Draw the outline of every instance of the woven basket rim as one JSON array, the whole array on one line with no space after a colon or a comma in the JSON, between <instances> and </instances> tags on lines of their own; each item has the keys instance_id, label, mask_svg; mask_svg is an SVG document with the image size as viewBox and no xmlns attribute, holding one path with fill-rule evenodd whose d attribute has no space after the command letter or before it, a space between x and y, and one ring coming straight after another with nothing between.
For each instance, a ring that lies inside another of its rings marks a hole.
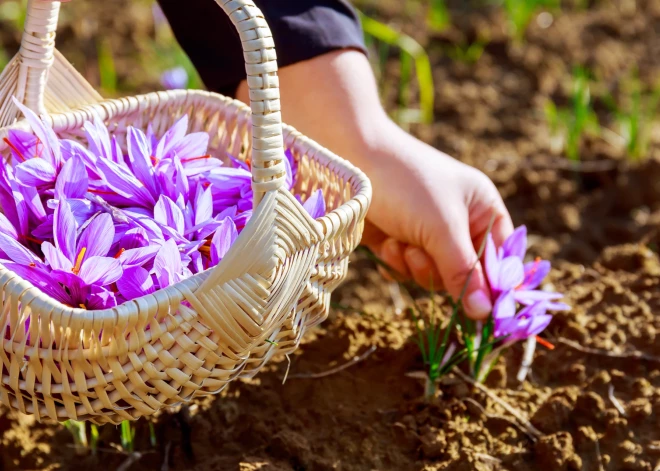
<instances>
[{"instance_id":1,"label":"woven basket rim","mask_svg":"<svg viewBox=\"0 0 660 471\"><path fill-rule=\"evenodd\" d=\"M251 108L242 102L217 93L201 90L173 90L151 92L133 96L104 100L99 102L82 106L65 112L47 113L41 115L42 119L58 133L80 128L84 122L92 120L94 116L98 116L104 121L137 113L142 113L154 107L149 104L152 98L159 98L156 108L166 105L168 101L190 97L203 99L207 106L210 98L225 106L235 107L237 113L244 113L247 120L251 120ZM109 316L115 318L116 312L131 303L138 304L146 298L156 296L165 296L169 299L181 298L180 288L203 282L213 270L221 271L225 263L231 263L231 255L240 237L248 237L259 220L259 208L265 206L265 201L261 201L243 230L219 264L153 293L136 298L110 308L97 310L90 310L67 306L54 299L17 274L0 263L0 279L8 272L12 274L14 279L25 285L24 293L30 289L36 290L47 309L56 309L63 314L78 318L92 317L97 320ZM360 204L356 196L363 194L371 200L371 185L367 176L360 170L349 162L299 132L292 126L282 123L285 140L285 148L295 148L298 143L310 146L315 149L315 155L319 153L331 161L334 168L338 167L353 175L345 179L356 189L352 198L314 221L296 200L302 212L317 227L321 241L325 240L333 229L337 228L336 220L343 221L342 215L353 203ZM24 117L12 125L0 128L0 151L5 150L7 146L3 141L10 130L32 131L27 121ZM138 105L136 110L135 105L137 100Z\"/></svg>"}]
</instances>

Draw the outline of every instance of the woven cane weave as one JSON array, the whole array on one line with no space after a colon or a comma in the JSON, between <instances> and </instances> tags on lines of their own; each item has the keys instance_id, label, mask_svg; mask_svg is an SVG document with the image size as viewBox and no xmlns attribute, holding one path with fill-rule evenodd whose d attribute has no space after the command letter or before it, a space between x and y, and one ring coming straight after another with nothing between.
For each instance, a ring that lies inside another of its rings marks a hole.
<instances>
[{"instance_id":1,"label":"woven cane weave","mask_svg":"<svg viewBox=\"0 0 660 471\"><path fill-rule=\"evenodd\" d=\"M276 57L271 33L262 15L251 0L217 1L236 26L242 39L251 103L250 108L235 100L204 91L168 91L100 102L96 93L59 53L54 52L54 35L59 3L31 0L22 48L4 72L0 84L0 117L8 126L0 129L0 153L6 157L8 149L2 139L10 128L30 131L26 121L13 122L17 112L10 103L12 94L43 116L61 138L82 139L82 124L97 114L118 137L125 152L125 131L129 125L145 130L149 122L160 135L185 113L190 117L189 132L206 131L210 136L209 153L222 159L230 155L251 162L255 209L252 217L219 265L164 289L107 310L84 310L63 306L0 264L0 326L2 330L0 401L6 406L41 418L87 420L100 424L133 420L223 389L233 379L255 375L272 354L293 352L305 330L327 318L330 294L346 275L348 257L359 242L371 196L371 184L360 170L281 122ZM291 150L299 165L296 191L305 197L322 188L329 213L314 221L288 190L284 189L284 147Z\"/></svg>"}]
</instances>

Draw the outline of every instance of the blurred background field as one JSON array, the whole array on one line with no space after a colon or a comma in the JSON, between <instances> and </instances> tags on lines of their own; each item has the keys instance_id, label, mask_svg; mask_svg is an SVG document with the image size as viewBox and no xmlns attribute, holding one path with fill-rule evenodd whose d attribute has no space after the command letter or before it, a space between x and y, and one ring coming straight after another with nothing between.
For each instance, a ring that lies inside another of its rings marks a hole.
<instances>
[{"instance_id":1,"label":"blurred background field","mask_svg":"<svg viewBox=\"0 0 660 471\"><path fill-rule=\"evenodd\" d=\"M522 353L520 347L506 354L486 384L501 397L519 407L545 435L536 444L490 399L454 377L446 378L435 401L421 401L423 386L405 373L423 369L422 357L411 339L414 330L409 316L398 313L389 288L369 261L356 257L348 282L337 292L331 320L308 336L299 353L291 358L292 374L321 373L375 346L376 352L357 366L322 379L293 379L281 384L289 363L279 358L254 380L234 385L221 395L128 427L87 428L88 446L75 449L72 434L64 426L36 424L32 419L0 408L0 469L86 469L100 466L129 469L304 470L506 470L658 471L660 467L660 370L657 362L660 300L660 132L657 113L660 94L660 0L358 0L371 60L385 106L395 121L428 143L484 171L496 183L516 223L529 226L531 253L553 260L552 285L567 295L573 311L557 314L548 331L551 339L562 339L601 351L599 355L558 344L554 351L539 349L530 379L521 384L514 378ZM56 46L106 98L180 86L199 88L203 86L153 2L146 0L75 0L62 8ZM25 1L0 0L0 69L18 49L25 11ZM647 362L625 355L640 351L657 358ZM615 394L624 414L612 400Z\"/></svg>"}]
</instances>

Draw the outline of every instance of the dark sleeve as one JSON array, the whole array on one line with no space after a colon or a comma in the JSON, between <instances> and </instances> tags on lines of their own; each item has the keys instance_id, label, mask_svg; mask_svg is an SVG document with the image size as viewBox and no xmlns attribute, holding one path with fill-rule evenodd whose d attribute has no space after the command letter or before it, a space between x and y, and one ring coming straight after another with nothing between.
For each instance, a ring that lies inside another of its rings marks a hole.
<instances>
[{"instance_id":1,"label":"dark sleeve","mask_svg":"<svg viewBox=\"0 0 660 471\"><path fill-rule=\"evenodd\" d=\"M366 52L358 16L347 0L255 0L255 4L261 9L272 30L280 68L338 49L355 49ZM225 95L234 96L237 88L246 75L240 39L231 22L219 6L212 0L158 0L170 24L177 40L194 64L207 88Z\"/></svg>"}]
</instances>

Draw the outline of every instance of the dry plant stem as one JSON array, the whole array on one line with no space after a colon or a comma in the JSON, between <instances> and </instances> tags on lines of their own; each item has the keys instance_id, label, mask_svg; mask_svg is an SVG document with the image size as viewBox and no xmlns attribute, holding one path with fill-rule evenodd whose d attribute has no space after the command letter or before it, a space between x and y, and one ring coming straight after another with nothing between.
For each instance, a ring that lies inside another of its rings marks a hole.
<instances>
[{"instance_id":1,"label":"dry plant stem","mask_svg":"<svg viewBox=\"0 0 660 471\"><path fill-rule=\"evenodd\" d=\"M376 345L372 346L366 351L360 355L354 357L348 362L335 368L328 370L324 372L316 373L303 373L299 374L289 375L288 378L293 379L316 379L326 377L335 374L344 370L362 361L363 361L376 351L377 347L375 346Z\"/></svg>"},{"instance_id":2,"label":"dry plant stem","mask_svg":"<svg viewBox=\"0 0 660 471\"><path fill-rule=\"evenodd\" d=\"M498 465L502 463L503 462L499 459L487 454L483 453L475 453L475 457L484 461L490 462Z\"/></svg>"},{"instance_id":3,"label":"dry plant stem","mask_svg":"<svg viewBox=\"0 0 660 471\"><path fill-rule=\"evenodd\" d=\"M473 404L480 409L486 418L491 419L496 419L501 420L507 422L528 436L531 440L535 440L536 438L534 435L530 434L528 430L526 429L520 424L515 420L505 416L504 415L489 413L486 410L482 405L473 398L468 397L461 399L465 402L469 402Z\"/></svg>"},{"instance_id":4,"label":"dry plant stem","mask_svg":"<svg viewBox=\"0 0 660 471\"><path fill-rule=\"evenodd\" d=\"M143 455L142 453L138 452L132 452L127 458L117 469L117 471L128 471L133 464L140 460Z\"/></svg>"},{"instance_id":5,"label":"dry plant stem","mask_svg":"<svg viewBox=\"0 0 660 471\"><path fill-rule=\"evenodd\" d=\"M574 341L563 338L558 338L557 343L563 344L583 353L604 356L612 358L619 358L626 359L631 358L660 363L660 357L647 354L637 351L617 353L606 350L583 346Z\"/></svg>"},{"instance_id":6,"label":"dry plant stem","mask_svg":"<svg viewBox=\"0 0 660 471\"><path fill-rule=\"evenodd\" d=\"M484 385L479 383L469 376L463 373L458 367L454 367L452 371L463 380L485 393L488 397L501 406L510 414L517 419L520 424L525 428L534 441L544 435L524 417L521 412L500 398Z\"/></svg>"},{"instance_id":7,"label":"dry plant stem","mask_svg":"<svg viewBox=\"0 0 660 471\"><path fill-rule=\"evenodd\" d=\"M611 383L608 388L608 397L610 401L617 410L623 417L627 417L626 411L620 402L614 395L614 387Z\"/></svg>"}]
</instances>

